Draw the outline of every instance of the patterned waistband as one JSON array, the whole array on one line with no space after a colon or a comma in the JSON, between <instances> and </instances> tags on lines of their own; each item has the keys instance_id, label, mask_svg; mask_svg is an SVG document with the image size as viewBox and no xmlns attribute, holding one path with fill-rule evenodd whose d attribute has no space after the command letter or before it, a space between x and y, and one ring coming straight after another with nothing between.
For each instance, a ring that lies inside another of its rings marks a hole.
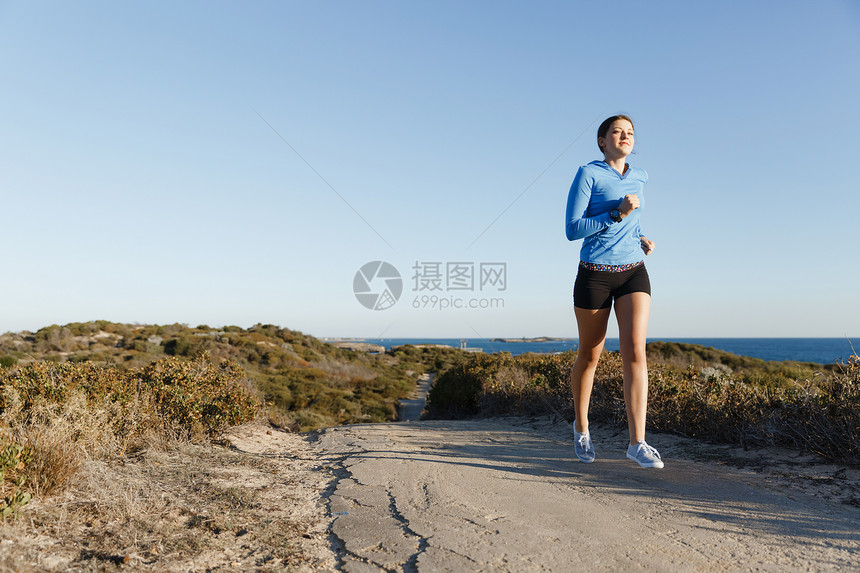
<instances>
[{"instance_id":1,"label":"patterned waistband","mask_svg":"<svg viewBox=\"0 0 860 573\"><path fill-rule=\"evenodd\" d=\"M623 272L632 269L644 264L644 261L622 265L612 265L592 263L584 261L580 261L579 266L580 268L591 271L608 272L614 272L612 273Z\"/></svg>"}]
</instances>

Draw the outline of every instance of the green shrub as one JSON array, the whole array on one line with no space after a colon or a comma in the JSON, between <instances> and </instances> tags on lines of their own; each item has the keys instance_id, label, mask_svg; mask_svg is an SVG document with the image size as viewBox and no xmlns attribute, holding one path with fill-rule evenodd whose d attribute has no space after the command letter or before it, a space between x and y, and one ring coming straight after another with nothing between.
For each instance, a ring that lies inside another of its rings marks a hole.
<instances>
[{"instance_id":1,"label":"green shrub","mask_svg":"<svg viewBox=\"0 0 860 573\"><path fill-rule=\"evenodd\" d=\"M189 438L201 433L213 438L221 433L226 427L243 423L254 418L259 405L242 383L246 378L244 371L236 364L226 361L215 365L204 356L194 361L186 361L170 358L155 362L143 368L135 380L141 388L152 394L155 406L163 419L173 421Z\"/></svg>"}]
</instances>

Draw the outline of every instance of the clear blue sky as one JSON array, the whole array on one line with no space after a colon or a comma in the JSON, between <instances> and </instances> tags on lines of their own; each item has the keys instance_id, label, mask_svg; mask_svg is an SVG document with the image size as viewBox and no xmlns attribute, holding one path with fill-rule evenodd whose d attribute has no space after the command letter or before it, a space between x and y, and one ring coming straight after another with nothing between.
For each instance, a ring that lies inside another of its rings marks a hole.
<instances>
[{"instance_id":1,"label":"clear blue sky","mask_svg":"<svg viewBox=\"0 0 860 573\"><path fill-rule=\"evenodd\" d=\"M650 172L643 226L657 249L647 260L654 290L651 337L837 336L860 334L860 272L857 212L860 117L860 1L770 1L755 2L268 2L0 2L2 77L0 184L2 188L0 331L34 330L49 324L100 319L122 322L227 325L276 324L319 336L394 337L576 336L571 293L580 244L567 242L562 225L568 188L578 166L600 157L594 140L598 120L622 111L636 121L636 164ZM414 264L505 263L506 290L432 291L415 289ZM388 261L403 277L399 302L385 310L367 310L354 297L352 280L363 263ZM496 298L495 308L447 309L414 308L432 294L469 301Z\"/></svg>"}]
</instances>

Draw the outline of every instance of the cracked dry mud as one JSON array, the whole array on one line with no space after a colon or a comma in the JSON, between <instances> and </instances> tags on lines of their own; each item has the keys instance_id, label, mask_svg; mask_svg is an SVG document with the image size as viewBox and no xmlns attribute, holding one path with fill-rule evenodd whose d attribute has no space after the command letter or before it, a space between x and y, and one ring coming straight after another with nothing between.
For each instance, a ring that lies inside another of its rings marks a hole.
<instances>
[{"instance_id":1,"label":"cracked dry mud","mask_svg":"<svg viewBox=\"0 0 860 573\"><path fill-rule=\"evenodd\" d=\"M330 428L313 436L313 446L337 476L327 493L333 546L338 555L336 569L353 573L387 571L622 571L640 569L659 571L851 571L860 567L860 518L857 471L823 464L806 455L775 450L748 452L734 448L701 449L702 444L672 436L652 436L667 463L664 470L644 470L625 458L624 435L592 425L598 457L594 464L581 464L573 458L568 426L557 420L512 418L462 421L431 421ZM726 466L726 459L736 466L747 461L748 469Z\"/></svg>"}]
</instances>

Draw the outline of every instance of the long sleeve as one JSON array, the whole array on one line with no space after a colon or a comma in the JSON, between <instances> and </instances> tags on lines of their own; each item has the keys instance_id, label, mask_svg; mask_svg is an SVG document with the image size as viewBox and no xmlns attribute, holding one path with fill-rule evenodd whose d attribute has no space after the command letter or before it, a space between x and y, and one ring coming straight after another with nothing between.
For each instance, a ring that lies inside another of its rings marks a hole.
<instances>
[{"instance_id":1,"label":"long sleeve","mask_svg":"<svg viewBox=\"0 0 860 573\"><path fill-rule=\"evenodd\" d=\"M569 192L567 204L565 222L567 240L573 241L584 238L602 231L608 227L612 222L607 213L592 217L586 216L591 196L593 181L587 170L580 167L575 177Z\"/></svg>"}]
</instances>

